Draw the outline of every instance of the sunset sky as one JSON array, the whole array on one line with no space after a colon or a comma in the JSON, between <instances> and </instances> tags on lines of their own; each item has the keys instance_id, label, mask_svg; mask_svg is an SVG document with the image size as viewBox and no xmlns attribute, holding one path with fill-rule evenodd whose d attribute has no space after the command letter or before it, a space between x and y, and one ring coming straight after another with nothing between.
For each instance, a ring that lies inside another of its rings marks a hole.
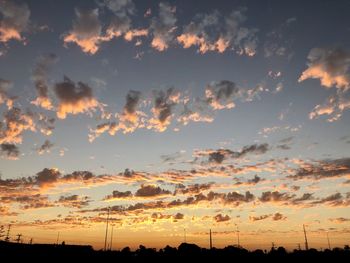
<instances>
[{"instance_id":1,"label":"sunset sky","mask_svg":"<svg viewBox=\"0 0 350 263\"><path fill-rule=\"evenodd\" d=\"M0 0L0 224L6 229L11 224L10 236L13 241L20 232L23 242L52 243L64 241L69 244L89 244L100 250L104 245L106 216L110 207L110 222L114 229L113 248L146 246L160 248L166 245L177 246L185 240L207 248L209 228L213 233L213 246L220 247L237 244L237 229L240 235L240 244L248 249L271 248L271 243L291 249L304 246L303 223L307 229L310 247L327 248L327 232L332 248L350 243L350 2L345 0L305 1L250 0L190 1L93 0L86 1L22 0Z\"/></svg>"}]
</instances>

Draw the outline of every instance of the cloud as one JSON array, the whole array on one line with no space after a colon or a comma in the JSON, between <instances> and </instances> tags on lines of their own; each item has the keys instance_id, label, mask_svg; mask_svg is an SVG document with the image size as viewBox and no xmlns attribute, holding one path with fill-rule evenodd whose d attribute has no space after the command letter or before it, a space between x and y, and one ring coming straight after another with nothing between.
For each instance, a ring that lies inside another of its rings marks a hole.
<instances>
[{"instance_id":1,"label":"cloud","mask_svg":"<svg viewBox=\"0 0 350 263\"><path fill-rule=\"evenodd\" d=\"M245 54L252 57L256 52L257 44L256 29L252 29L241 26L246 20L246 16L243 14L245 10L244 9L232 11L229 15L225 17L216 10L209 14L199 14L195 16L194 21L184 27L182 34L177 37L177 41L185 48L189 48L193 46L198 47L197 52L204 54L210 51L215 51L219 53L223 53L228 49L236 50L236 53L241 54Z\"/></svg>"},{"instance_id":2,"label":"cloud","mask_svg":"<svg viewBox=\"0 0 350 263\"><path fill-rule=\"evenodd\" d=\"M119 129L121 130L125 133L134 132L137 128L144 127L143 121L144 123L144 121L142 117L146 115L142 112L137 110L139 105L141 101L141 92L132 90L130 90L127 95L126 98L126 102L123 109L123 113L118 116L119 120L118 130Z\"/></svg>"},{"instance_id":3,"label":"cloud","mask_svg":"<svg viewBox=\"0 0 350 263\"><path fill-rule=\"evenodd\" d=\"M313 202L312 204L319 204L331 206L346 206L344 207L350 206L350 197L348 194L345 198L341 193L337 192L339 193L332 194L323 198L320 198L320 199Z\"/></svg>"},{"instance_id":4,"label":"cloud","mask_svg":"<svg viewBox=\"0 0 350 263\"><path fill-rule=\"evenodd\" d=\"M41 155L45 153L46 151L46 153L50 153L51 148L55 145L54 144L48 140L44 140L46 141L37 149L38 154Z\"/></svg>"},{"instance_id":5,"label":"cloud","mask_svg":"<svg viewBox=\"0 0 350 263\"><path fill-rule=\"evenodd\" d=\"M11 216L16 216L19 214L15 212L11 212L9 208L10 207L4 206L0 206L0 215L4 217ZM3 229L1 225L0 230L1 231Z\"/></svg>"},{"instance_id":6,"label":"cloud","mask_svg":"<svg viewBox=\"0 0 350 263\"><path fill-rule=\"evenodd\" d=\"M60 196L59 200L56 202L60 205L67 207L75 208L79 208L79 209L89 205L90 199L89 201L89 197L85 196L73 195L69 195L71 196Z\"/></svg>"},{"instance_id":7,"label":"cloud","mask_svg":"<svg viewBox=\"0 0 350 263\"><path fill-rule=\"evenodd\" d=\"M193 155L197 158L202 157L208 157L208 161L206 162L220 164L227 158L239 159L251 154L258 155L266 153L270 148L268 144L266 143L262 143L264 144L254 144L245 146L239 151L233 151L229 149L207 150L195 150Z\"/></svg>"},{"instance_id":8,"label":"cloud","mask_svg":"<svg viewBox=\"0 0 350 263\"><path fill-rule=\"evenodd\" d=\"M294 174L289 175L286 177L295 180L300 180L304 179L313 180L319 180L327 178L333 178L346 176L350 176L350 158L341 158L337 159L328 159L317 161L313 163L303 163L300 168L296 169Z\"/></svg>"},{"instance_id":9,"label":"cloud","mask_svg":"<svg viewBox=\"0 0 350 263\"><path fill-rule=\"evenodd\" d=\"M248 191L242 194L236 192L222 193L210 192L206 195L200 193L194 196L190 196L183 200L177 199L170 201L163 201L161 200L144 203L137 203L135 204L122 206L120 205L110 207L110 211L113 213L119 213L123 214L128 213L139 212L145 210L155 210L192 206L198 207L198 204L203 203L207 203L215 201L218 201L225 205L237 207L243 203L253 202L255 196ZM108 211L108 206L103 208L99 208L87 210L82 210L78 212L84 213L91 212L97 212Z\"/></svg>"},{"instance_id":10,"label":"cloud","mask_svg":"<svg viewBox=\"0 0 350 263\"><path fill-rule=\"evenodd\" d=\"M93 95L92 88L83 82L79 82L76 84L70 79L65 76L63 81L55 84L54 89L56 95L59 101L57 112L57 117L61 119L65 119L68 113L69 114L90 113L96 110L96 108L101 108L102 106L98 101Z\"/></svg>"},{"instance_id":11,"label":"cloud","mask_svg":"<svg viewBox=\"0 0 350 263\"><path fill-rule=\"evenodd\" d=\"M222 222L226 222L230 220L231 219L230 216L226 215L218 214L217 215L213 217L216 222L218 223Z\"/></svg>"},{"instance_id":12,"label":"cloud","mask_svg":"<svg viewBox=\"0 0 350 263\"><path fill-rule=\"evenodd\" d=\"M239 96L239 89L234 82L233 82L225 80L218 82L214 82L207 86L205 93L206 99L206 103L216 110L229 109L234 108L235 106L234 100Z\"/></svg>"},{"instance_id":13,"label":"cloud","mask_svg":"<svg viewBox=\"0 0 350 263\"><path fill-rule=\"evenodd\" d=\"M133 197L133 193L132 195L131 191L127 191L123 192L116 190L114 191L113 191L111 195L107 195L104 199L105 200L122 199L125 199Z\"/></svg>"},{"instance_id":14,"label":"cloud","mask_svg":"<svg viewBox=\"0 0 350 263\"><path fill-rule=\"evenodd\" d=\"M20 154L20 152L17 146L13 144L3 143L5 144L0 144L0 150L2 157L3 155L6 159L13 160L17 160Z\"/></svg>"},{"instance_id":15,"label":"cloud","mask_svg":"<svg viewBox=\"0 0 350 263\"><path fill-rule=\"evenodd\" d=\"M117 38L123 35L125 40L129 42L136 38L137 40L135 45L139 45L141 42L140 37L146 37L149 33L149 29L134 29L130 27L132 22L130 16L134 15L136 11L133 1L129 0L106 0L98 4L102 7L105 7L114 14L113 15L111 22L108 27L106 31L106 35L103 39L103 41L108 41L114 38Z\"/></svg>"},{"instance_id":16,"label":"cloud","mask_svg":"<svg viewBox=\"0 0 350 263\"><path fill-rule=\"evenodd\" d=\"M278 213L272 214L267 214L259 216L251 216L248 218L252 221L259 221L264 220L270 218L274 221L276 221L285 220L286 218L283 214L276 212Z\"/></svg>"},{"instance_id":17,"label":"cloud","mask_svg":"<svg viewBox=\"0 0 350 263\"><path fill-rule=\"evenodd\" d=\"M339 217L337 218L330 218L329 221L332 222L339 224L344 223L350 222L350 218Z\"/></svg>"},{"instance_id":18,"label":"cloud","mask_svg":"<svg viewBox=\"0 0 350 263\"><path fill-rule=\"evenodd\" d=\"M81 48L84 53L94 54L98 51L100 42L103 40L101 33L102 27L98 17L99 15L99 9L86 10L82 10L77 8L75 10L76 18L73 22L73 28L69 33L64 36L64 44L72 43L70 42L77 44Z\"/></svg>"},{"instance_id":19,"label":"cloud","mask_svg":"<svg viewBox=\"0 0 350 263\"><path fill-rule=\"evenodd\" d=\"M239 186L242 185L250 186L248 185L252 186L250 185L255 185L262 181L265 181L265 179L263 179L257 175L253 175L255 176L251 179L249 179L245 182L238 182L234 184Z\"/></svg>"},{"instance_id":20,"label":"cloud","mask_svg":"<svg viewBox=\"0 0 350 263\"><path fill-rule=\"evenodd\" d=\"M0 21L0 42L6 43L11 40L15 40L23 42L25 39L22 34L28 30L30 14L30 11L26 3L16 3L12 1L0 1L0 11L2 18Z\"/></svg>"},{"instance_id":21,"label":"cloud","mask_svg":"<svg viewBox=\"0 0 350 263\"><path fill-rule=\"evenodd\" d=\"M288 60L295 53L291 52L293 40L289 35L293 32L291 31L296 27L291 26L298 20L294 17L292 17L287 19L287 20L283 22L278 24L275 28L266 34L266 40L263 47L264 51L264 56L268 58L272 56L288 56Z\"/></svg>"},{"instance_id":22,"label":"cloud","mask_svg":"<svg viewBox=\"0 0 350 263\"><path fill-rule=\"evenodd\" d=\"M173 216L174 220L180 220L184 219L184 214L180 213L177 213Z\"/></svg>"},{"instance_id":23,"label":"cloud","mask_svg":"<svg viewBox=\"0 0 350 263\"><path fill-rule=\"evenodd\" d=\"M0 199L2 203L19 203L20 205L20 209L24 210L33 209L37 209L51 207L55 206L54 202L49 201L47 196L43 196L39 194L20 194L22 195L6 196L1 196Z\"/></svg>"},{"instance_id":24,"label":"cloud","mask_svg":"<svg viewBox=\"0 0 350 263\"><path fill-rule=\"evenodd\" d=\"M189 124L191 122L203 122L210 123L214 121L214 117L206 113L204 113L202 106L194 105L191 109L188 104L184 104L183 109L178 118L177 117L177 122L178 122L185 126Z\"/></svg>"},{"instance_id":25,"label":"cloud","mask_svg":"<svg viewBox=\"0 0 350 263\"><path fill-rule=\"evenodd\" d=\"M106 32L106 40L112 39L113 38L117 38L123 35L124 33L124 37L127 41L131 41L135 36L144 36L148 34L148 30L147 32L137 30L137 31L133 30L133 31L130 30L131 24L131 20L129 16L124 13L119 13L114 16L113 17L111 22Z\"/></svg>"},{"instance_id":26,"label":"cloud","mask_svg":"<svg viewBox=\"0 0 350 263\"><path fill-rule=\"evenodd\" d=\"M153 129L157 131L162 132L166 130L168 125L170 125L173 114L173 109L179 102L180 93L176 91L172 88L170 88L165 91L161 90L153 90L153 99L154 101L152 111L154 117L148 120L148 124L147 129Z\"/></svg>"},{"instance_id":27,"label":"cloud","mask_svg":"<svg viewBox=\"0 0 350 263\"><path fill-rule=\"evenodd\" d=\"M328 123L329 122L333 122L338 120L342 117L343 111L350 109L350 99L344 96L346 95L343 94L338 92L338 93L327 98L325 103L321 105L321 104L316 105L313 110L309 113L309 119L316 119L323 115L329 116L327 118Z\"/></svg>"},{"instance_id":28,"label":"cloud","mask_svg":"<svg viewBox=\"0 0 350 263\"><path fill-rule=\"evenodd\" d=\"M262 193L260 198L258 199L262 202L283 202L292 200L295 196L296 195L291 195L287 193L282 193L278 191L272 191L274 192L268 191Z\"/></svg>"},{"instance_id":29,"label":"cloud","mask_svg":"<svg viewBox=\"0 0 350 263\"><path fill-rule=\"evenodd\" d=\"M104 6L114 13L116 14L121 13L126 13L133 14L135 11L135 6L132 0L103 0L98 2L98 3L100 6Z\"/></svg>"},{"instance_id":30,"label":"cloud","mask_svg":"<svg viewBox=\"0 0 350 263\"><path fill-rule=\"evenodd\" d=\"M48 91L49 91L47 80L49 72L50 72L52 65L56 63L58 59L56 55L51 53L40 57L38 59L32 73L32 78L34 82L36 90L37 90L38 96L36 100L32 101L32 104L39 106L45 109L51 110L53 108L52 103L49 97Z\"/></svg>"},{"instance_id":31,"label":"cloud","mask_svg":"<svg viewBox=\"0 0 350 263\"><path fill-rule=\"evenodd\" d=\"M13 106L14 100L17 98L12 96L12 97L8 95L8 89L10 89L11 88L13 84L11 81L5 80L0 78L0 105L4 103L5 103L8 109L10 110Z\"/></svg>"},{"instance_id":32,"label":"cloud","mask_svg":"<svg viewBox=\"0 0 350 263\"><path fill-rule=\"evenodd\" d=\"M199 194L212 188L214 184L215 183L206 183L200 184L196 183L198 184L194 184L186 186L182 185L183 184L177 185L175 192L175 195L180 193L186 195Z\"/></svg>"},{"instance_id":33,"label":"cloud","mask_svg":"<svg viewBox=\"0 0 350 263\"><path fill-rule=\"evenodd\" d=\"M347 90L350 86L350 77L349 73L350 61L350 53L342 49L312 48L308 56L308 68L303 72L298 80L300 82L310 78L319 79L321 83L321 85L327 88L330 88L334 86L339 89Z\"/></svg>"},{"instance_id":34,"label":"cloud","mask_svg":"<svg viewBox=\"0 0 350 263\"><path fill-rule=\"evenodd\" d=\"M177 19L175 15L176 7L171 6L167 3L159 2L159 10L158 17L153 17L150 28L152 32L153 36L152 43L151 41L151 46L155 49L159 51L165 51L173 40L174 38L174 32L176 29L176 25Z\"/></svg>"},{"instance_id":35,"label":"cloud","mask_svg":"<svg viewBox=\"0 0 350 263\"><path fill-rule=\"evenodd\" d=\"M4 117L2 122L0 122L0 145L5 143L10 144L18 144L22 143L22 139L23 132L29 130L34 132L36 130L35 125L34 118L33 114L29 112L23 114L20 108L14 107L4 113Z\"/></svg>"},{"instance_id":36,"label":"cloud","mask_svg":"<svg viewBox=\"0 0 350 263\"><path fill-rule=\"evenodd\" d=\"M36 117L36 125L40 132L47 136L51 135L55 127L54 124L56 119L51 117L49 117L41 113L38 113Z\"/></svg>"},{"instance_id":37,"label":"cloud","mask_svg":"<svg viewBox=\"0 0 350 263\"><path fill-rule=\"evenodd\" d=\"M171 193L170 191L162 189L160 187L152 185L141 185L141 189L140 187L135 193L135 196L140 197L152 197L157 196L170 195Z\"/></svg>"},{"instance_id":38,"label":"cloud","mask_svg":"<svg viewBox=\"0 0 350 263\"><path fill-rule=\"evenodd\" d=\"M178 160L182 158L185 153L185 152L186 151L182 150L171 154L161 155L160 158L161 159L163 163L174 164L177 162L175 161L180 161Z\"/></svg>"},{"instance_id":39,"label":"cloud","mask_svg":"<svg viewBox=\"0 0 350 263\"><path fill-rule=\"evenodd\" d=\"M254 216L249 216L250 221L260 221L268 218L271 217L271 214L266 214L268 215Z\"/></svg>"},{"instance_id":40,"label":"cloud","mask_svg":"<svg viewBox=\"0 0 350 263\"><path fill-rule=\"evenodd\" d=\"M59 178L61 174L57 169L53 168L44 168L42 171L38 172L34 178L36 185L37 183L40 187L44 187L51 184L55 183Z\"/></svg>"},{"instance_id":41,"label":"cloud","mask_svg":"<svg viewBox=\"0 0 350 263\"><path fill-rule=\"evenodd\" d=\"M283 214L276 212L278 213L276 213L272 216L272 220L275 221L285 220L286 218Z\"/></svg>"},{"instance_id":42,"label":"cloud","mask_svg":"<svg viewBox=\"0 0 350 263\"><path fill-rule=\"evenodd\" d=\"M263 137L268 137L268 135L269 135L276 132L298 132L301 128L302 127L301 125L297 126L292 126L286 125L288 126L279 126L265 127L260 130L258 134L263 135Z\"/></svg>"},{"instance_id":43,"label":"cloud","mask_svg":"<svg viewBox=\"0 0 350 263\"><path fill-rule=\"evenodd\" d=\"M91 129L89 136L89 141L92 142L103 133L107 132L111 135L115 135L118 131L122 131L124 133L129 133L133 132L138 128L145 127L145 113L141 111L138 111L138 107L141 102L141 98L142 94L138 91L130 90L127 94L126 98L126 102L123 108L122 113L117 115L118 122L114 121L110 121L97 125L96 129Z\"/></svg>"}]
</instances>

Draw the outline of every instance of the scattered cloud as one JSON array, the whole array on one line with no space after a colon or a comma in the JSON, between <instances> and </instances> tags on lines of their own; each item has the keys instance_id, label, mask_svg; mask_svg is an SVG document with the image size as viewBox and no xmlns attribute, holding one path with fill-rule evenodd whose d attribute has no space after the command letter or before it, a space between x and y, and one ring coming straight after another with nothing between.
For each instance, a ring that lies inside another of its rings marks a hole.
<instances>
[{"instance_id":1,"label":"scattered cloud","mask_svg":"<svg viewBox=\"0 0 350 263\"><path fill-rule=\"evenodd\" d=\"M99 20L99 10L97 9L87 10L83 10L76 8L75 11L76 18L73 22L73 27L71 31L64 36L64 43L66 44L71 43L75 43L81 48L83 52L90 54L94 54L98 51L100 42L104 39L101 35L102 26Z\"/></svg>"},{"instance_id":2,"label":"scattered cloud","mask_svg":"<svg viewBox=\"0 0 350 263\"><path fill-rule=\"evenodd\" d=\"M350 222L350 218L339 217L337 218L330 218L329 221L335 223L339 224L346 223Z\"/></svg>"},{"instance_id":3,"label":"scattered cloud","mask_svg":"<svg viewBox=\"0 0 350 263\"><path fill-rule=\"evenodd\" d=\"M52 65L56 63L58 59L56 55L51 53L51 54L44 55L38 58L37 62L34 69L33 68L32 76L38 96L36 100L32 101L32 104L39 106L45 109L51 110L53 108L51 100L50 100L48 92L49 92L48 81L48 75L51 69Z\"/></svg>"},{"instance_id":4,"label":"scattered cloud","mask_svg":"<svg viewBox=\"0 0 350 263\"><path fill-rule=\"evenodd\" d=\"M346 90L350 87L350 77L349 73L350 61L350 53L342 49L338 48L334 49L320 48L312 48L308 56L309 63L307 63L308 67L301 75L298 81L301 82L310 78L319 79L321 83L321 85L327 88L330 88L334 86L339 89Z\"/></svg>"},{"instance_id":5,"label":"scattered cloud","mask_svg":"<svg viewBox=\"0 0 350 263\"><path fill-rule=\"evenodd\" d=\"M218 223L222 222L226 222L230 220L231 218L231 217L227 215L217 214L218 215L214 216L214 220Z\"/></svg>"},{"instance_id":6,"label":"scattered cloud","mask_svg":"<svg viewBox=\"0 0 350 263\"><path fill-rule=\"evenodd\" d=\"M17 146L13 144L3 143L5 144L0 144L0 151L2 156L7 159L12 160L17 160L19 158L20 152Z\"/></svg>"},{"instance_id":7,"label":"scattered cloud","mask_svg":"<svg viewBox=\"0 0 350 263\"><path fill-rule=\"evenodd\" d=\"M159 186L151 185L141 185L141 187L135 192L135 196L140 197L149 197L160 196L169 195L172 193L168 190L165 190L160 188Z\"/></svg>"},{"instance_id":8,"label":"scattered cloud","mask_svg":"<svg viewBox=\"0 0 350 263\"><path fill-rule=\"evenodd\" d=\"M0 12L2 16L0 23L0 42L6 43L11 40L15 40L23 42L26 40L23 36L23 33L27 31L29 26L30 20L29 21L30 15L30 11L26 3L18 3L11 1L0 1Z\"/></svg>"},{"instance_id":9,"label":"scattered cloud","mask_svg":"<svg viewBox=\"0 0 350 263\"><path fill-rule=\"evenodd\" d=\"M299 168L294 171L296 172L286 177L295 180L307 179L310 180L319 180L329 178L344 177L349 176L350 172L350 158L340 158L338 159L329 159L317 161L313 163L309 163L305 162L301 164Z\"/></svg>"},{"instance_id":10,"label":"scattered cloud","mask_svg":"<svg viewBox=\"0 0 350 263\"><path fill-rule=\"evenodd\" d=\"M65 119L68 113L69 114L90 113L98 108L103 107L93 95L92 88L86 84L82 82L75 83L70 79L68 77L64 77L64 80L55 84L54 89L56 95L59 101L57 112L57 117L61 119Z\"/></svg>"},{"instance_id":11,"label":"scattered cloud","mask_svg":"<svg viewBox=\"0 0 350 263\"><path fill-rule=\"evenodd\" d=\"M58 204L66 207L77 208L82 208L88 206L90 201L89 198L90 197L84 196L74 195L70 195L68 196L61 196L57 202Z\"/></svg>"},{"instance_id":12,"label":"scattered cloud","mask_svg":"<svg viewBox=\"0 0 350 263\"><path fill-rule=\"evenodd\" d=\"M235 50L237 54L245 54L249 56L255 55L257 47L257 29L245 27L241 25L246 21L247 17L245 15L245 8L233 11L226 17L216 10L209 14L197 14L189 24L185 26L182 33L177 38L178 43L182 45L184 48L197 47L197 52L204 54L210 51L214 51L220 53L222 53L229 49Z\"/></svg>"},{"instance_id":13,"label":"scattered cloud","mask_svg":"<svg viewBox=\"0 0 350 263\"><path fill-rule=\"evenodd\" d=\"M2 122L0 122L0 145L5 143L10 144L18 144L22 143L23 137L23 132L28 130L32 131L36 131L35 123L33 114L31 112L23 113L20 108L14 107L4 113Z\"/></svg>"},{"instance_id":14,"label":"scattered cloud","mask_svg":"<svg viewBox=\"0 0 350 263\"><path fill-rule=\"evenodd\" d=\"M55 145L54 144L48 140L44 140L46 141L38 148L37 149L38 154L41 155L45 153L50 153L51 148Z\"/></svg>"},{"instance_id":15,"label":"scattered cloud","mask_svg":"<svg viewBox=\"0 0 350 263\"><path fill-rule=\"evenodd\" d=\"M159 51L164 51L167 49L174 38L174 32L176 29L176 25L177 19L175 15L176 11L176 6L171 6L167 3L161 2L160 1L159 6L158 16L152 18L152 22L150 28L152 32L153 38L151 42L151 46L155 49Z\"/></svg>"}]
</instances>

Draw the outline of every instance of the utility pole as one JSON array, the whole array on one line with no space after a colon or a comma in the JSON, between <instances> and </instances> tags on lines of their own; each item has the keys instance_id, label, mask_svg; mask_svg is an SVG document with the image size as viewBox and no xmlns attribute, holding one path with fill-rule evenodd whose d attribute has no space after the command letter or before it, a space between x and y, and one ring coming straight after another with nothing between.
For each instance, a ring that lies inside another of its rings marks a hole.
<instances>
[{"instance_id":1,"label":"utility pole","mask_svg":"<svg viewBox=\"0 0 350 263\"><path fill-rule=\"evenodd\" d=\"M9 234L10 236L11 223L10 225L9 223L8 228L5 240L7 242L9 242L10 239Z\"/></svg>"},{"instance_id":2,"label":"utility pole","mask_svg":"<svg viewBox=\"0 0 350 263\"><path fill-rule=\"evenodd\" d=\"M273 241L272 244L271 250L275 250L275 243Z\"/></svg>"},{"instance_id":3,"label":"utility pole","mask_svg":"<svg viewBox=\"0 0 350 263\"><path fill-rule=\"evenodd\" d=\"M307 235L306 234L305 225L303 224L304 235L305 239L305 249L308 250L309 249L308 244Z\"/></svg>"},{"instance_id":4,"label":"utility pole","mask_svg":"<svg viewBox=\"0 0 350 263\"><path fill-rule=\"evenodd\" d=\"M17 243L20 243L22 234L17 234L17 240L16 238Z\"/></svg>"},{"instance_id":5,"label":"utility pole","mask_svg":"<svg viewBox=\"0 0 350 263\"><path fill-rule=\"evenodd\" d=\"M300 243L298 243L298 249L300 252L301 248Z\"/></svg>"},{"instance_id":6,"label":"utility pole","mask_svg":"<svg viewBox=\"0 0 350 263\"><path fill-rule=\"evenodd\" d=\"M186 243L186 228L184 228L184 243Z\"/></svg>"},{"instance_id":7,"label":"utility pole","mask_svg":"<svg viewBox=\"0 0 350 263\"><path fill-rule=\"evenodd\" d=\"M112 250L113 234L113 230L114 226L112 225L111 235L110 242L110 250Z\"/></svg>"},{"instance_id":8,"label":"utility pole","mask_svg":"<svg viewBox=\"0 0 350 263\"><path fill-rule=\"evenodd\" d=\"M60 232L58 232L57 237L56 245L57 244L58 246L59 242Z\"/></svg>"},{"instance_id":9,"label":"utility pole","mask_svg":"<svg viewBox=\"0 0 350 263\"><path fill-rule=\"evenodd\" d=\"M33 239L34 238L31 238L29 244L32 245Z\"/></svg>"},{"instance_id":10,"label":"utility pole","mask_svg":"<svg viewBox=\"0 0 350 263\"><path fill-rule=\"evenodd\" d=\"M109 217L110 209L108 206L108 210L106 224L105 240L104 247L104 251L106 251L107 245L107 241L108 229Z\"/></svg>"},{"instance_id":11,"label":"utility pole","mask_svg":"<svg viewBox=\"0 0 350 263\"><path fill-rule=\"evenodd\" d=\"M212 235L211 228L209 233L210 241L210 249L212 249Z\"/></svg>"},{"instance_id":12,"label":"utility pole","mask_svg":"<svg viewBox=\"0 0 350 263\"><path fill-rule=\"evenodd\" d=\"M327 235L328 247L330 251L331 249L330 240L329 239L329 235L327 231Z\"/></svg>"},{"instance_id":13,"label":"utility pole","mask_svg":"<svg viewBox=\"0 0 350 263\"><path fill-rule=\"evenodd\" d=\"M239 229L238 224L237 226L237 247L240 247L240 242Z\"/></svg>"}]
</instances>

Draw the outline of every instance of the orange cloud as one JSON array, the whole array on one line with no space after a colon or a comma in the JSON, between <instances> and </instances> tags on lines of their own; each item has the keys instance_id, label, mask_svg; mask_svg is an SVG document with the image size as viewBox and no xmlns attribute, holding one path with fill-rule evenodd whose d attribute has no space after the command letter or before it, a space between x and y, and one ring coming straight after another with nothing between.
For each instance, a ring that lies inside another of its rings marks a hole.
<instances>
[{"instance_id":1,"label":"orange cloud","mask_svg":"<svg viewBox=\"0 0 350 263\"><path fill-rule=\"evenodd\" d=\"M54 88L56 95L59 99L59 103L57 109L57 117L61 119L65 119L68 113L74 115L82 113L90 113L94 111L98 108L103 108L102 104L95 98L93 96L92 92L92 88L82 82L78 82L77 85L71 80L66 76L63 81L56 84Z\"/></svg>"},{"instance_id":2,"label":"orange cloud","mask_svg":"<svg viewBox=\"0 0 350 263\"><path fill-rule=\"evenodd\" d=\"M22 33L27 30L28 24L29 26L30 11L26 3L20 4L10 1L0 1L0 13L2 14L2 18L0 21L0 42L7 42L11 40L24 41Z\"/></svg>"},{"instance_id":3,"label":"orange cloud","mask_svg":"<svg viewBox=\"0 0 350 263\"><path fill-rule=\"evenodd\" d=\"M310 78L320 79L322 86L329 88L333 86L338 88L347 90L350 86L350 78L349 74L350 60L350 54L342 49L337 49L313 48L310 52L308 56L308 68L303 72L298 80L300 82Z\"/></svg>"}]
</instances>

